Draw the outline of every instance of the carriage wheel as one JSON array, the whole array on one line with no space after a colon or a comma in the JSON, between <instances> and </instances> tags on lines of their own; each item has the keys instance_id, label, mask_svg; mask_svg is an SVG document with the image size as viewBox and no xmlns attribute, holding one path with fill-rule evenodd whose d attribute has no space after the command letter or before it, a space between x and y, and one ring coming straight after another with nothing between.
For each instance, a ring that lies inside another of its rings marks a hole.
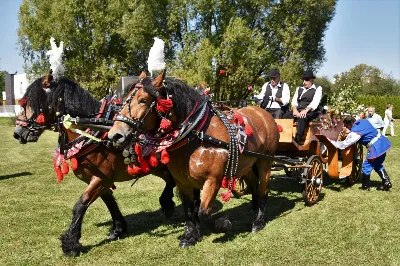
<instances>
[{"instance_id":1,"label":"carriage wheel","mask_svg":"<svg viewBox=\"0 0 400 266\"><path fill-rule=\"evenodd\" d=\"M305 169L303 174L305 179L305 185L303 193L303 197L306 205L310 206L314 204L318 201L322 189L323 181L323 164L319 156L313 154L307 161L307 165L310 165L311 167Z\"/></svg>"},{"instance_id":2,"label":"carriage wheel","mask_svg":"<svg viewBox=\"0 0 400 266\"><path fill-rule=\"evenodd\" d=\"M355 151L353 157L353 163L351 175L347 177L347 181L349 185L352 185L357 181L361 174L363 159L363 147L360 143L356 143L355 146Z\"/></svg>"},{"instance_id":3,"label":"carriage wheel","mask_svg":"<svg viewBox=\"0 0 400 266\"><path fill-rule=\"evenodd\" d=\"M240 197L248 193L248 188L243 178L238 178L236 182L235 189L231 191L236 197Z\"/></svg>"}]
</instances>

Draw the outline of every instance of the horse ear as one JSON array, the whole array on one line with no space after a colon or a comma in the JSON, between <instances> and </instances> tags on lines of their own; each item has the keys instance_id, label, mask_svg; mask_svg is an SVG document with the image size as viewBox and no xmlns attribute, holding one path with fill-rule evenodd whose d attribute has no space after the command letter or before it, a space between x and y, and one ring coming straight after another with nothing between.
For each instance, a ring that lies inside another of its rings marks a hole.
<instances>
[{"instance_id":1,"label":"horse ear","mask_svg":"<svg viewBox=\"0 0 400 266\"><path fill-rule=\"evenodd\" d=\"M163 83L166 73L165 69L160 75L153 79L152 84L154 88L158 89L163 87Z\"/></svg>"},{"instance_id":2,"label":"horse ear","mask_svg":"<svg viewBox=\"0 0 400 266\"><path fill-rule=\"evenodd\" d=\"M147 76L145 72L141 72L141 74L139 76L139 80L146 78Z\"/></svg>"}]
</instances>

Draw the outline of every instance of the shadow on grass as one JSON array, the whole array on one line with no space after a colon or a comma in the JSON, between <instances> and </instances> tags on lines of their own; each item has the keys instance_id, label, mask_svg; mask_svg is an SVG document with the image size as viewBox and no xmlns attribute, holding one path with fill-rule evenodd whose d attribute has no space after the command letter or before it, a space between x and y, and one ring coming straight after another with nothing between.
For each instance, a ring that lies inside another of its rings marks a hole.
<instances>
[{"instance_id":1,"label":"shadow on grass","mask_svg":"<svg viewBox=\"0 0 400 266\"><path fill-rule=\"evenodd\" d=\"M3 180L4 180L17 177L28 176L33 174L30 172L20 172L18 173L6 175L0 175L0 181Z\"/></svg>"}]
</instances>

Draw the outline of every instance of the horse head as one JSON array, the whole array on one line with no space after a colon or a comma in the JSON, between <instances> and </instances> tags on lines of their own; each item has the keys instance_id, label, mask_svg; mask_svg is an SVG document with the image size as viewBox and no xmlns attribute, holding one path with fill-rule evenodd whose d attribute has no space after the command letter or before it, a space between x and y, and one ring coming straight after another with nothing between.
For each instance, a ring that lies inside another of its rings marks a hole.
<instances>
[{"instance_id":1,"label":"horse head","mask_svg":"<svg viewBox=\"0 0 400 266\"><path fill-rule=\"evenodd\" d=\"M55 120L51 103L52 90L56 87L55 83L50 80L48 76L35 80L28 88L21 101L21 106L23 110L16 120L16 125L13 136L22 144L26 144L28 142L36 142L45 129L51 128Z\"/></svg>"},{"instance_id":2,"label":"horse head","mask_svg":"<svg viewBox=\"0 0 400 266\"><path fill-rule=\"evenodd\" d=\"M148 78L143 71L137 81L132 84L122 109L115 119L114 125L108 133L108 137L113 140L115 146L123 148L130 144L133 137L137 137L137 134L141 133L150 132L156 129L159 122L161 113L157 109L157 99L162 98L161 90L165 76L165 72L164 72L154 79ZM168 116L172 116L169 112Z\"/></svg>"}]
</instances>

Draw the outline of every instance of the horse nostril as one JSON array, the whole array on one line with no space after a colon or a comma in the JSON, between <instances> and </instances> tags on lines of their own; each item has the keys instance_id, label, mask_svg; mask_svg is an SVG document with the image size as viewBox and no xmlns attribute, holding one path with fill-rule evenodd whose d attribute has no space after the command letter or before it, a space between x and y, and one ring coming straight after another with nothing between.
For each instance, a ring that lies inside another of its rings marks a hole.
<instances>
[{"instance_id":1,"label":"horse nostril","mask_svg":"<svg viewBox=\"0 0 400 266\"><path fill-rule=\"evenodd\" d=\"M16 133L14 133L13 136L16 140L19 140L20 139L20 135Z\"/></svg>"},{"instance_id":2,"label":"horse nostril","mask_svg":"<svg viewBox=\"0 0 400 266\"><path fill-rule=\"evenodd\" d=\"M119 143L123 142L124 138L125 137L121 134L117 133L115 133L112 138L114 142Z\"/></svg>"}]
</instances>

